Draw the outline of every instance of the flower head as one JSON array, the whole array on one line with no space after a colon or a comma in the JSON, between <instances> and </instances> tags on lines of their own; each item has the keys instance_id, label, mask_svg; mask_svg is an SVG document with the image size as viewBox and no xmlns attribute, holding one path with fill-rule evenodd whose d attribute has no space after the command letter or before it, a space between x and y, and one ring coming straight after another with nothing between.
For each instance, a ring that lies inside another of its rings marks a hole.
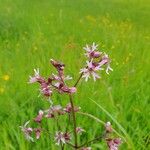
<instances>
[{"instance_id":1,"label":"flower head","mask_svg":"<svg viewBox=\"0 0 150 150\"><path fill-rule=\"evenodd\" d=\"M77 134L83 134L81 133L86 132L83 128L79 127L77 127L76 130Z\"/></svg>"},{"instance_id":2,"label":"flower head","mask_svg":"<svg viewBox=\"0 0 150 150\"><path fill-rule=\"evenodd\" d=\"M64 109L65 112L70 113L72 112L72 107L70 103L68 104L67 105ZM78 112L81 108L76 106L74 106L74 112Z\"/></svg>"},{"instance_id":3,"label":"flower head","mask_svg":"<svg viewBox=\"0 0 150 150\"><path fill-rule=\"evenodd\" d=\"M89 58L91 59L94 58L99 58L101 56L102 52L98 51L96 51L98 46L97 44L96 46L94 42L93 45L90 46L86 45L87 46L83 48L85 51L86 49L86 51L85 55Z\"/></svg>"},{"instance_id":4,"label":"flower head","mask_svg":"<svg viewBox=\"0 0 150 150\"><path fill-rule=\"evenodd\" d=\"M111 133L113 130L110 122L108 122L105 124L105 128L106 132Z\"/></svg>"},{"instance_id":5,"label":"flower head","mask_svg":"<svg viewBox=\"0 0 150 150\"><path fill-rule=\"evenodd\" d=\"M40 91L44 96L48 97L52 95L52 89L50 85L50 80L49 78L47 82L43 77L41 77L39 73L39 69L35 70L37 69L34 69L34 76L30 76L29 83L33 83L38 82L40 85Z\"/></svg>"},{"instance_id":6,"label":"flower head","mask_svg":"<svg viewBox=\"0 0 150 150\"><path fill-rule=\"evenodd\" d=\"M41 85L40 83L41 87L40 91L44 96L48 97L52 95L52 91L53 92L51 87L48 82L44 81L42 83L41 81Z\"/></svg>"},{"instance_id":7,"label":"flower head","mask_svg":"<svg viewBox=\"0 0 150 150\"><path fill-rule=\"evenodd\" d=\"M6 75L3 76L3 80L8 81L10 78L10 76L6 74Z\"/></svg>"},{"instance_id":8,"label":"flower head","mask_svg":"<svg viewBox=\"0 0 150 150\"><path fill-rule=\"evenodd\" d=\"M33 138L31 136L31 132L32 134L33 130L31 127L27 127L27 125L28 125L30 121L28 121L22 126L20 126L21 130L24 134L26 139L30 141L34 142Z\"/></svg>"},{"instance_id":9,"label":"flower head","mask_svg":"<svg viewBox=\"0 0 150 150\"><path fill-rule=\"evenodd\" d=\"M66 142L70 141L71 137L69 133L64 133L60 131L56 132L55 138L56 144L56 145L60 145L61 143L65 144Z\"/></svg>"},{"instance_id":10,"label":"flower head","mask_svg":"<svg viewBox=\"0 0 150 150\"><path fill-rule=\"evenodd\" d=\"M55 106L50 107L50 109L46 110L47 115L46 113L45 117L48 118L53 118L58 115L63 115L65 113L60 105L57 105Z\"/></svg>"},{"instance_id":11,"label":"flower head","mask_svg":"<svg viewBox=\"0 0 150 150\"><path fill-rule=\"evenodd\" d=\"M92 46L85 45L87 46L83 48L86 50L86 54L85 54L88 58L88 60L86 62L86 66L80 70L81 75L82 73L82 78L85 78L85 81L89 81L87 80L92 76L94 80L95 82L96 80L96 79L100 78L100 75L98 73L99 70L104 70L104 68L102 67L106 66L106 73L109 74L109 71L113 71L114 70L110 67L110 63L111 61L106 53L104 53L97 51L97 49L98 45L94 45L96 44L94 42Z\"/></svg>"},{"instance_id":12,"label":"flower head","mask_svg":"<svg viewBox=\"0 0 150 150\"><path fill-rule=\"evenodd\" d=\"M52 59L50 59L51 64L56 68L58 72L60 72L64 70L65 65L62 63Z\"/></svg>"},{"instance_id":13,"label":"flower head","mask_svg":"<svg viewBox=\"0 0 150 150\"><path fill-rule=\"evenodd\" d=\"M40 128L35 128L34 130L36 135L36 139L39 139L41 134L42 129Z\"/></svg>"},{"instance_id":14,"label":"flower head","mask_svg":"<svg viewBox=\"0 0 150 150\"><path fill-rule=\"evenodd\" d=\"M39 67L38 69L34 69L34 76L29 76L30 80L29 78L29 83L33 83L37 82L40 77L39 72Z\"/></svg>"},{"instance_id":15,"label":"flower head","mask_svg":"<svg viewBox=\"0 0 150 150\"><path fill-rule=\"evenodd\" d=\"M67 93L71 94L76 92L77 89L74 87L69 87L62 82L57 82L55 85L55 86L59 93Z\"/></svg>"},{"instance_id":16,"label":"flower head","mask_svg":"<svg viewBox=\"0 0 150 150\"><path fill-rule=\"evenodd\" d=\"M100 66L106 65L106 73L109 74L109 70L112 71L114 70L110 67L110 64L111 60L110 59L106 53L104 53L104 55L99 63Z\"/></svg>"},{"instance_id":17,"label":"flower head","mask_svg":"<svg viewBox=\"0 0 150 150\"><path fill-rule=\"evenodd\" d=\"M106 139L107 144L109 148L109 150L118 150L118 148L121 143L121 139L120 138L117 138L113 139Z\"/></svg>"},{"instance_id":18,"label":"flower head","mask_svg":"<svg viewBox=\"0 0 150 150\"><path fill-rule=\"evenodd\" d=\"M43 119L44 112L41 110L40 110L36 118L34 118L34 121L38 123L41 123L42 117Z\"/></svg>"},{"instance_id":19,"label":"flower head","mask_svg":"<svg viewBox=\"0 0 150 150\"><path fill-rule=\"evenodd\" d=\"M84 75L81 77L85 78L85 82L86 80L87 82L91 75L93 78L95 82L96 80L97 79L101 77L96 73L100 70L103 70L103 68L101 68L99 64L95 62L94 63L92 58L90 62L88 61L86 61L87 65L86 67L80 70L80 74L81 73Z\"/></svg>"}]
</instances>

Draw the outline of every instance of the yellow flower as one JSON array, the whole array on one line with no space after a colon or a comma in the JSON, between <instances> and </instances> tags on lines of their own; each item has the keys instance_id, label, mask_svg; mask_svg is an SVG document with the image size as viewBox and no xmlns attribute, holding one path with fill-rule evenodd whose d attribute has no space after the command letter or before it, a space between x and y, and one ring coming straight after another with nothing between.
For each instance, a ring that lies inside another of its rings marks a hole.
<instances>
[{"instance_id":1,"label":"yellow flower","mask_svg":"<svg viewBox=\"0 0 150 150\"><path fill-rule=\"evenodd\" d=\"M4 88L1 87L0 89L0 93L4 93Z\"/></svg>"},{"instance_id":2,"label":"yellow flower","mask_svg":"<svg viewBox=\"0 0 150 150\"><path fill-rule=\"evenodd\" d=\"M9 75L4 75L3 78L3 80L8 81L10 79Z\"/></svg>"}]
</instances>

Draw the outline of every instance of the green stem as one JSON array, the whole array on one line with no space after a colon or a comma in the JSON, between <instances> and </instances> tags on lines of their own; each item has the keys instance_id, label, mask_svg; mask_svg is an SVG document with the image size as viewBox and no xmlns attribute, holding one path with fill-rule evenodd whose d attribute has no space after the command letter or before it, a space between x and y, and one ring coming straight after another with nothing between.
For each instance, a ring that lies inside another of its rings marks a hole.
<instances>
[{"instance_id":1,"label":"green stem","mask_svg":"<svg viewBox=\"0 0 150 150\"><path fill-rule=\"evenodd\" d=\"M74 87L76 87L82 77L83 73L82 72L78 79L74 85Z\"/></svg>"},{"instance_id":2,"label":"green stem","mask_svg":"<svg viewBox=\"0 0 150 150\"><path fill-rule=\"evenodd\" d=\"M73 123L74 129L74 139L75 147L73 148L77 149L78 145L77 143L77 139L76 126L76 118L74 110L74 106L72 96L70 93L69 98L71 104L72 110L71 108L72 112Z\"/></svg>"}]
</instances>

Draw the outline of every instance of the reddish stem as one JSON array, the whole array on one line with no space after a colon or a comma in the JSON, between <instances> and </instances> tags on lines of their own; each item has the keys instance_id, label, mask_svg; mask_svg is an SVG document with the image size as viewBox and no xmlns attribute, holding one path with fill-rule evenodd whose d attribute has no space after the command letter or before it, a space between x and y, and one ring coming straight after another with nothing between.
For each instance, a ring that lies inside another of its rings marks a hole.
<instances>
[{"instance_id":1,"label":"reddish stem","mask_svg":"<svg viewBox=\"0 0 150 150\"><path fill-rule=\"evenodd\" d=\"M72 109L71 107L73 120L74 132L74 141L75 145L74 147L76 150L78 146L77 142L77 138L76 127L76 118L74 108L73 99L72 101L72 96L70 93L69 97L71 105Z\"/></svg>"}]
</instances>

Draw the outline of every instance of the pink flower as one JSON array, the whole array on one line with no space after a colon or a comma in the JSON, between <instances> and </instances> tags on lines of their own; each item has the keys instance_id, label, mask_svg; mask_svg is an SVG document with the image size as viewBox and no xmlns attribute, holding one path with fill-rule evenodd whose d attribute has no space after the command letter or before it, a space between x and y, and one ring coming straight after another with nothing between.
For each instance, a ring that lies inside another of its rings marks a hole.
<instances>
[{"instance_id":1,"label":"pink flower","mask_svg":"<svg viewBox=\"0 0 150 150\"><path fill-rule=\"evenodd\" d=\"M90 147L83 147L85 148L81 148L81 150L92 150L92 148Z\"/></svg>"},{"instance_id":2,"label":"pink flower","mask_svg":"<svg viewBox=\"0 0 150 150\"><path fill-rule=\"evenodd\" d=\"M63 132L59 132L61 131L57 132L56 133L55 137L56 145L60 145L61 143L65 144L65 140Z\"/></svg>"},{"instance_id":3,"label":"pink flower","mask_svg":"<svg viewBox=\"0 0 150 150\"><path fill-rule=\"evenodd\" d=\"M96 71L103 70L103 67L102 69L98 63L94 63L93 60L93 59L89 62L90 61L86 61L87 65L86 67L80 70L80 73L84 73L83 74L82 78L85 78L85 81L89 81L88 80L92 74L92 76L94 80L95 82L96 80L97 79L101 77L96 73L98 72Z\"/></svg>"},{"instance_id":4,"label":"pink flower","mask_svg":"<svg viewBox=\"0 0 150 150\"><path fill-rule=\"evenodd\" d=\"M42 129L40 128L35 128L34 130L36 135L36 139L39 139L41 134Z\"/></svg>"},{"instance_id":5,"label":"pink flower","mask_svg":"<svg viewBox=\"0 0 150 150\"><path fill-rule=\"evenodd\" d=\"M106 132L111 133L113 130L110 122L108 122L105 124L105 128Z\"/></svg>"},{"instance_id":6,"label":"pink flower","mask_svg":"<svg viewBox=\"0 0 150 150\"><path fill-rule=\"evenodd\" d=\"M64 73L64 67L65 65L52 59L51 58L51 62L53 66L57 69L58 73L58 75L52 74L52 78L51 78L54 83L54 84L53 86L57 89L59 93L67 93L71 94L76 92L76 88L74 87L68 87L65 82L67 80L73 79L69 76L66 76L65 78Z\"/></svg>"},{"instance_id":7,"label":"pink flower","mask_svg":"<svg viewBox=\"0 0 150 150\"><path fill-rule=\"evenodd\" d=\"M69 132L68 132L64 133L63 137L64 135L65 142L69 142L71 140L71 136Z\"/></svg>"},{"instance_id":8,"label":"pink flower","mask_svg":"<svg viewBox=\"0 0 150 150\"><path fill-rule=\"evenodd\" d=\"M94 42L92 46L90 46L86 45L86 47L82 48L86 50L86 54L85 54L88 58L92 59L93 58L99 58L101 56L102 52L96 51L98 46L97 44L96 46Z\"/></svg>"},{"instance_id":9,"label":"pink flower","mask_svg":"<svg viewBox=\"0 0 150 150\"><path fill-rule=\"evenodd\" d=\"M56 145L60 145L61 143L64 144L65 144L65 143L70 141L71 137L69 133L64 133L60 131L56 132L55 138L56 144Z\"/></svg>"},{"instance_id":10,"label":"pink flower","mask_svg":"<svg viewBox=\"0 0 150 150\"><path fill-rule=\"evenodd\" d=\"M29 124L30 121L28 121L22 126L20 126L21 130L24 134L27 140L34 142L33 138L31 136L32 131L33 133L33 129L29 127L25 127Z\"/></svg>"},{"instance_id":11,"label":"pink flower","mask_svg":"<svg viewBox=\"0 0 150 150\"><path fill-rule=\"evenodd\" d=\"M114 70L110 67L110 62L111 62L107 54L105 53L103 57L102 58L102 59L99 63L100 67L104 65L106 65L106 73L109 74L109 70L112 71Z\"/></svg>"},{"instance_id":12,"label":"pink flower","mask_svg":"<svg viewBox=\"0 0 150 150\"><path fill-rule=\"evenodd\" d=\"M64 69L65 65L62 63L52 59L50 59L51 64L57 69L57 71L61 73Z\"/></svg>"},{"instance_id":13,"label":"pink flower","mask_svg":"<svg viewBox=\"0 0 150 150\"><path fill-rule=\"evenodd\" d=\"M33 83L37 82L40 77L39 72L39 67L38 69L34 69L34 76L32 77L33 76L29 76L30 80L29 78L29 83Z\"/></svg>"},{"instance_id":14,"label":"pink flower","mask_svg":"<svg viewBox=\"0 0 150 150\"><path fill-rule=\"evenodd\" d=\"M72 108L70 103L68 104L67 105L64 109L65 112L70 113L72 112ZM75 106L74 107L74 112L76 112L80 110L82 108Z\"/></svg>"},{"instance_id":15,"label":"pink flower","mask_svg":"<svg viewBox=\"0 0 150 150\"><path fill-rule=\"evenodd\" d=\"M50 77L47 82L43 77L42 78L39 74L39 69L35 70L37 69L34 69L35 74L32 78L30 75L30 78L29 83L33 83L38 82L39 83L41 87L40 86L40 91L44 96L48 97L52 95L52 90L50 85L49 85L51 82Z\"/></svg>"},{"instance_id":16,"label":"pink flower","mask_svg":"<svg viewBox=\"0 0 150 150\"><path fill-rule=\"evenodd\" d=\"M65 113L60 105L56 105L56 106L49 107L51 108L45 111L47 114L44 116L47 118L53 118L57 115L61 115L65 114Z\"/></svg>"},{"instance_id":17,"label":"pink flower","mask_svg":"<svg viewBox=\"0 0 150 150\"><path fill-rule=\"evenodd\" d=\"M44 112L41 110L40 109L38 116L35 118L34 119L35 122L40 123L41 123L42 117L43 119Z\"/></svg>"},{"instance_id":18,"label":"pink flower","mask_svg":"<svg viewBox=\"0 0 150 150\"><path fill-rule=\"evenodd\" d=\"M52 95L52 90L50 85L49 87L49 84L45 81L41 83L41 88L40 92L45 96L48 97Z\"/></svg>"},{"instance_id":19,"label":"pink flower","mask_svg":"<svg viewBox=\"0 0 150 150\"><path fill-rule=\"evenodd\" d=\"M55 86L57 89L59 93L67 93L71 94L76 92L76 88L74 87L69 87L65 85L65 84L61 82L57 82L55 85Z\"/></svg>"},{"instance_id":20,"label":"pink flower","mask_svg":"<svg viewBox=\"0 0 150 150\"><path fill-rule=\"evenodd\" d=\"M83 134L81 133L86 132L83 128L79 127L77 127L76 130L77 134Z\"/></svg>"},{"instance_id":21,"label":"pink flower","mask_svg":"<svg viewBox=\"0 0 150 150\"><path fill-rule=\"evenodd\" d=\"M118 148L121 143L121 139L120 138L117 138L113 139L106 139L108 147L109 147L109 150L118 150Z\"/></svg>"},{"instance_id":22,"label":"pink flower","mask_svg":"<svg viewBox=\"0 0 150 150\"><path fill-rule=\"evenodd\" d=\"M73 78L69 76L69 75L65 77L64 75L60 77L60 76L53 74L52 75L52 79L60 82L63 80L64 81L71 80Z\"/></svg>"}]
</instances>

